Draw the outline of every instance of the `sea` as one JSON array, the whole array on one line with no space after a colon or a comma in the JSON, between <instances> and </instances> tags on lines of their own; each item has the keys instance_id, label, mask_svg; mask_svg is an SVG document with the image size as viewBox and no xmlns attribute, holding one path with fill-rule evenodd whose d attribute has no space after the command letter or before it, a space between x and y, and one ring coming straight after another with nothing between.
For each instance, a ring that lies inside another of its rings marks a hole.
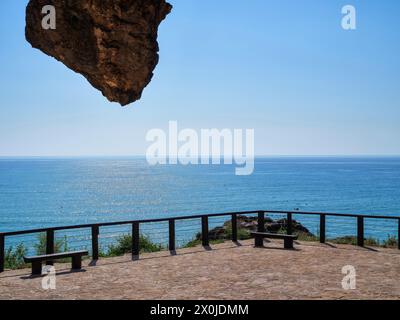
<instances>
[{"instance_id":1,"label":"sea","mask_svg":"<svg viewBox=\"0 0 400 320\"><path fill-rule=\"evenodd\" d=\"M166 165L150 166L144 157L121 157L49 158L42 157L16 158L6 157L0 158L0 232L70 225L183 216L190 215L256 210L288 210L400 216L400 157L276 157L256 157L254 173L248 176L235 176L235 165ZM382 239L392 235L397 236L398 221L366 219L365 235ZM330 237L356 234L356 222L354 218L327 217L327 232ZM200 227L200 222L194 219L190 228L187 223L177 227L177 234L181 230L183 242L193 237ZM318 234L318 217L297 215L293 218L302 223L314 233ZM148 231L152 236L158 237L161 243L167 238L167 226L151 226ZM117 235L130 231L123 229L104 230L102 234L114 240ZM27 235L14 239L8 239L9 243L33 241ZM225 218L209 222L214 226L222 224ZM86 238L71 234L78 239L75 244L80 245Z\"/></svg>"}]
</instances>

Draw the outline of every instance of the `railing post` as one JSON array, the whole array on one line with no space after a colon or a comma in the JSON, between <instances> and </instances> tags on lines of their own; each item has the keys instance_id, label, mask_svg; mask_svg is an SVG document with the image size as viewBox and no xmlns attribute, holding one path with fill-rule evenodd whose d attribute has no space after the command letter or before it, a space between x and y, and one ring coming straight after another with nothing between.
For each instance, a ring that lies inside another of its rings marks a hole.
<instances>
[{"instance_id":1,"label":"railing post","mask_svg":"<svg viewBox=\"0 0 400 320\"><path fill-rule=\"evenodd\" d=\"M238 215L234 214L233 213L231 221L232 235L232 240L233 242L237 242L238 241L237 234L237 216Z\"/></svg>"},{"instance_id":2,"label":"railing post","mask_svg":"<svg viewBox=\"0 0 400 320\"><path fill-rule=\"evenodd\" d=\"M207 216L203 216L202 219L202 245L205 246L209 246L208 222L208 218Z\"/></svg>"},{"instance_id":3,"label":"railing post","mask_svg":"<svg viewBox=\"0 0 400 320\"><path fill-rule=\"evenodd\" d=\"M53 254L54 252L54 230L47 230L46 235L46 254ZM53 261L46 261L46 265L53 265Z\"/></svg>"},{"instance_id":4,"label":"railing post","mask_svg":"<svg viewBox=\"0 0 400 320\"><path fill-rule=\"evenodd\" d=\"M357 217L357 245L363 247L364 245L364 217Z\"/></svg>"},{"instance_id":5,"label":"railing post","mask_svg":"<svg viewBox=\"0 0 400 320\"><path fill-rule=\"evenodd\" d=\"M99 258L99 248L98 244L99 228L98 226L92 226L92 259L94 260L98 260Z\"/></svg>"},{"instance_id":6,"label":"railing post","mask_svg":"<svg viewBox=\"0 0 400 320\"><path fill-rule=\"evenodd\" d=\"M258 222L257 231L260 232L265 232L265 215L263 211L259 211L261 212L258 212Z\"/></svg>"},{"instance_id":7,"label":"railing post","mask_svg":"<svg viewBox=\"0 0 400 320\"><path fill-rule=\"evenodd\" d=\"M172 219L170 220L169 221L169 250L171 251L175 251L175 221L176 220Z\"/></svg>"},{"instance_id":8,"label":"railing post","mask_svg":"<svg viewBox=\"0 0 400 320\"><path fill-rule=\"evenodd\" d=\"M292 213L288 213L287 216L287 233L288 235L292 235Z\"/></svg>"},{"instance_id":9,"label":"railing post","mask_svg":"<svg viewBox=\"0 0 400 320\"><path fill-rule=\"evenodd\" d=\"M5 264L5 239L4 235L0 235L0 273L4 272Z\"/></svg>"},{"instance_id":10,"label":"railing post","mask_svg":"<svg viewBox=\"0 0 400 320\"><path fill-rule=\"evenodd\" d=\"M398 221L398 236L397 240L398 244L398 248L400 251L400 218Z\"/></svg>"},{"instance_id":11,"label":"railing post","mask_svg":"<svg viewBox=\"0 0 400 320\"><path fill-rule=\"evenodd\" d=\"M132 225L132 257L137 257L139 256L140 248L139 241L140 243L140 233L139 224L138 222L134 222Z\"/></svg>"},{"instance_id":12,"label":"railing post","mask_svg":"<svg viewBox=\"0 0 400 320\"><path fill-rule=\"evenodd\" d=\"M326 218L325 214L321 214L320 217L320 243L325 243L326 239Z\"/></svg>"}]
</instances>

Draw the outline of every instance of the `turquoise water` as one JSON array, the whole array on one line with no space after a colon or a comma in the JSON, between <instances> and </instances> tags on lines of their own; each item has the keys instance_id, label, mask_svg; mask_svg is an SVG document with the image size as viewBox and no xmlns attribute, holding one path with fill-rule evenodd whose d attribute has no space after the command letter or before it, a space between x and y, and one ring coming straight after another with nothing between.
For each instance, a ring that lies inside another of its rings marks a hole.
<instances>
[{"instance_id":1,"label":"turquoise water","mask_svg":"<svg viewBox=\"0 0 400 320\"><path fill-rule=\"evenodd\" d=\"M149 166L144 158L71 158L67 159L51 158L0 158L0 231L8 231L53 226L152 218L258 209L316 211L400 216L400 158L394 157L380 158L298 157L256 158L254 175L248 176L235 176L233 165L198 166ZM355 232L354 220L335 218L328 218L328 234L337 235ZM396 223L388 221L378 224L374 221L367 221L366 233L385 239L388 234L396 234ZM294 218L303 221L313 232L318 232L316 218L299 216Z\"/></svg>"}]
</instances>

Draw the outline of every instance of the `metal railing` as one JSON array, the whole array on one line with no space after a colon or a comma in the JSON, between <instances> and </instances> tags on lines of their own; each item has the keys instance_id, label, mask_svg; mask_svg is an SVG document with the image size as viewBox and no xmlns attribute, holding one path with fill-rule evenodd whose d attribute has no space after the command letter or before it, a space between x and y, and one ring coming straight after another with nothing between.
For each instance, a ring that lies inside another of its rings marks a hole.
<instances>
[{"instance_id":1,"label":"metal railing","mask_svg":"<svg viewBox=\"0 0 400 320\"><path fill-rule=\"evenodd\" d=\"M176 247L176 221L199 219L201 222L202 246L209 246L209 218L218 217L230 217L232 228L232 232L231 241L238 241L238 227L237 218L242 215L257 214L258 226L258 231L264 231L265 214L281 214L286 215L287 221L287 233L291 235L293 231L292 224L294 216L299 215L319 216L319 239L321 243L326 243L326 217L333 216L331 217L353 218L357 219L357 246L364 246L364 227L365 219L381 219L397 221L397 239L398 249L400 249L400 217L396 216L388 216L357 214L349 214L314 212L288 211L281 211L261 210L259 211L249 211L209 214L154 219L113 222L92 224L86 224L26 230L6 232L0 232L0 272L4 272L5 260L5 239L9 237L22 235L46 233L46 254L50 254L54 253L55 245L55 232L68 230L91 229L91 251L93 260L99 260L99 236L103 227L131 225L132 235L132 256L138 258L140 251L139 241L141 226L151 223L164 222L168 222L168 249L173 252Z\"/></svg>"}]
</instances>

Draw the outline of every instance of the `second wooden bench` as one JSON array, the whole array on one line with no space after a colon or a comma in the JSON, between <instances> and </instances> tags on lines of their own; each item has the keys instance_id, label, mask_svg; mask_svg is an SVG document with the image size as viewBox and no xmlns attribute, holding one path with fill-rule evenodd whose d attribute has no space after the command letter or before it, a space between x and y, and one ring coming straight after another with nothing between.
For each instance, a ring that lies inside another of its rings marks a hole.
<instances>
[{"instance_id":1,"label":"second wooden bench","mask_svg":"<svg viewBox=\"0 0 400 320\"><path fill-rule=\"evenodd\" d=\"M259 232L250 232L250 235L255 238L255 247L263 247L264 245L264 238L279 239L283 239L284 241L284 248L287 249L293 249L293 242L298 239L298 236L294 235L280 234L275 233Z\"/></svg>"}]
</instances>

